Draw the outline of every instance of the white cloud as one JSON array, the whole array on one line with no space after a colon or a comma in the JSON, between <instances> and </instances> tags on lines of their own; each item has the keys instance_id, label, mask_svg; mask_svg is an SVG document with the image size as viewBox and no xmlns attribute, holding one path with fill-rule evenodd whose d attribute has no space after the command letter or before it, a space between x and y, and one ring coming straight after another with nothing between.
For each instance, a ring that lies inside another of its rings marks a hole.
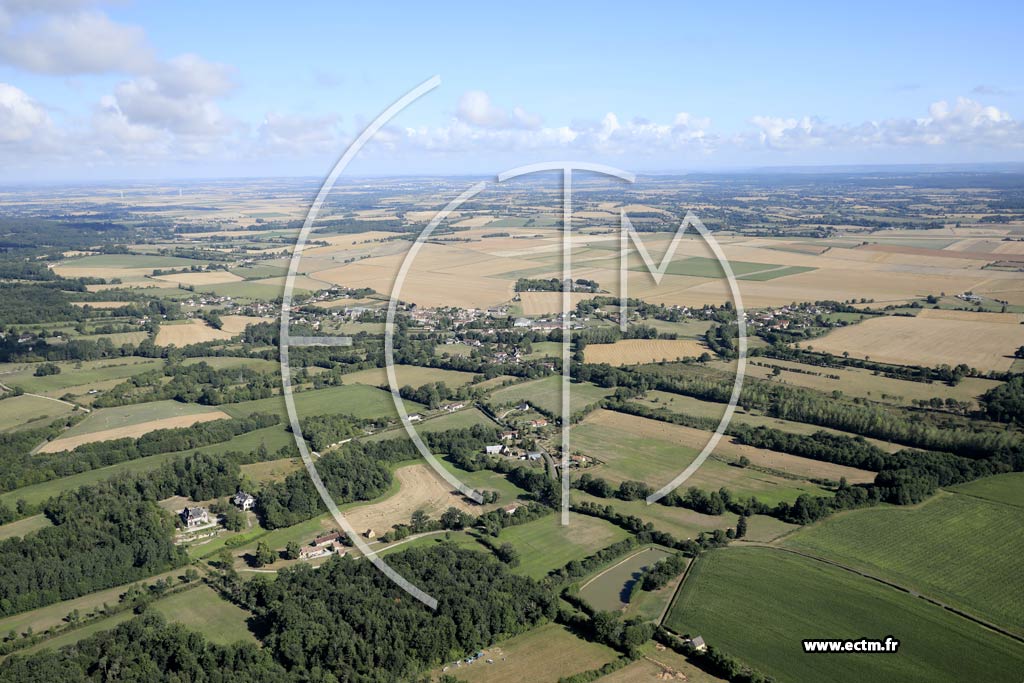
<instances>
[{"instance_id":1,"label":"white cloud","mask_svg":"<svg viewBox=\"0 0 1024 683\"><path fill-rule=\"evenodd\" d=\"M750 118L756 132L738 136L736 140L742 145L751 145L780 150L798 150L819 147L838 149L862 147L971 147L1024 146L1024 126L1014 120L1009 113L961 96L953 103L938 101L929 106L927 115L918 118L890 119L852 124L833 125L811 116L788 118L757 116Z\"/></svg>"},{"instance_id":2,"label":"white cloud","mask_svg":"<svg viewBox=\"0 0 1024 683\"><path fill-rule=\"evenodd\" d=\"M265 155L297 157L327 153L335 155L342 144L343 132L340 128L340 119L334 116L310 117L272 112L266 115L256 132L257 138L256 143L261 156Z\"/></svg>"},{"instance_id":3,"label":"white cloud","mask_svg":"<svg viewBox=\"0 0 1024 683\"><path fill-rule=\"evenodd\" d=\"M0 145L4 144L26 142L49 131L51 123L45 109L20 89L10 84L0 83Z\"/></svg>"},{"instance_id":4,"label":"white cloud","mask_svg":"<svg viewBox=\"0 0 1024 683\"><path fill-rule=\"evenodd\" d=\"M146 41L145 33L141 28L113 22L103 13L92 11L83 11L70 14L58 14L47 17L40 23L16 24L9 18L14 14L8 14L6 33L0 40L0 59L27 70L47 74L67 75L91 73L144 71L153 64L153 53Z\"/></svg>"},{"instance_id":5,"label":"white cloud","mask_svg":"<svg viewBox=\"0 0 1024 683\"><path fill-rule=\"evenodd\" d=\"M478 90L464 92L459 101L456 112L457 118L464 123L478 127L500 129L512 128L535 129L540 128L542 121L540 117L525 111L522 107L516 106L510 112L492 103L490 96L486 92Z\"/></svg>"}]
</instances>

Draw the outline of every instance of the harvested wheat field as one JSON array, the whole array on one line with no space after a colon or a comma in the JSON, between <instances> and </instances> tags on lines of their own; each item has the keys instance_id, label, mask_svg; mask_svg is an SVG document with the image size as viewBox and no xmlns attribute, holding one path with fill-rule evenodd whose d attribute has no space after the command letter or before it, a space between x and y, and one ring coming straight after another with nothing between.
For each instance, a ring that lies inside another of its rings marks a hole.
<instances>
[{"instance_id":1,"label":"harvested wheat field","mask_svg":"<svg viewBox=\"0 0 1024 683\"><path fill-rule=\"evenodd\" d=\"M526 316L534 316L556 314L562 312L562 293L558 292L520 292L522 314ZM598 295L587 293L570 293L571 305L573 309L580 301L593 298Z\"/></svg>"},{"instance_id":2,"label":"harvested wheat field","mask_svg":"<svg viewBox=\"0 0 1024 683\"><path fill-rule=\"evenodd\" d=\"M1007 371L1012 363L1014 351L1024 344L1024 326L1009 323L1016 315L986 314L1000 316L997 322L982 318L977 314L953 311L923 311L920 317L884 317L870 319L856 325L840 328L808 344L812 349L840 355L847 351L851 356L894 364L933 366L944 364L954 366L962 363L983 371Z\"/></svg>"},{"instance_id":3,"label":"harvested wheat field","mask_svg":"<svg viewBox=\"0 0 1024 683\"><path fill-rule=\"evenodd\" d=\"M127 437L136 438L155 430L186 427L199 423L222 419L231 419L228 414L217 411L152 420L144 423L124 426L119 428L97 431L58 439L44 444L40 447L38 452L48 453L71 450L83 444L118 439Z\"/></svg>"},{"instance_id":4,"label":"harvested wheat field","mask_svg":"<svg viewBox=\"0 0 1024 683\"><path fill-rule=\"evenodd\" d=\"M204 285L217 284L242 281L242 278L225 270L213 270L206 272L195 272L179 273L159 276L155 276L155 279L179 284L194 285Z\"/></svg>"},{"instance_id":5,"label":"harvested wheat field","mask_svg":"<svg viewBox=\"0 0 1024 683\"><path fill-rule=\"evenodd\" d=\"M221 316L222 324L222 331L230 334L233 336L242 333L247 325L268 322L273 318L266 318L251 316L231 315Z\"/></svg>"},{"instance_id":6,"label":"harvested wheat field","mask_svg":"<svg viewBox=\"0 0 1024 683\"><path fill-rule=\"evenodd\" d=\"M394 524L408 523L413 512L421 509L434 519L450 507L455 507L465 511L475 510L461 495L453 494L450 486L445 483L425 464L414 464L397 469L394 474L400 488L398 492L381 501L355 507L345 511L346 518L359 533L364 533L368 529L372 529L378 536L388 532ZM475 512L481 511L477 506Z\"/></svg>"},{"instance_id":7,"label":"harvested wheat field","mask_svg":"<svg viewBox=\"0 0 1024 683\"><path fill-rule=\"evenodd\" d=\"M89 301L85 302L71 302L76 306L83 307L88 306L95 309L113 309L123 307L132 303L128 301Z\"/></svg>"},{"instance_id":8,"label":"harvested wheat field","mask_svg":"<svg viewBox=\"0 0 1024 683\"><path fill-rule=\"evenodd\" d=\"M161 325L155 341L158 346L166 346L173 345L181 347L197 343L209 341L229 339L234 335L228 331L214 329L204 321L194 319L182 324L167 324Z\"/></svg>"},{"instance_id":9,"label":"harvested wheat field","mask_svg":"<svg viewBox=\"0 0 1024 683\"><path fill-rule=\"evenodd\" d=\"M612 344L591 344L584 347L585 363L605 363L615 366L649 363L664 360L672 361L687 357L698 357L709 349L703 344L692 340L668 340L629 339L618 341Z\"/></svg>"}]
</instances>

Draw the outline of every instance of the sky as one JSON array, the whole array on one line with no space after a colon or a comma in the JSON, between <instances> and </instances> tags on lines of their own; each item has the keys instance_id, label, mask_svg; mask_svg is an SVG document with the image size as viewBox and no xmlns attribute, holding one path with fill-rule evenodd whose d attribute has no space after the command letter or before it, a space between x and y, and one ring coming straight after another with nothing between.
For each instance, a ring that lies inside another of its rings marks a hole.
<instances>
[{"instance_id":1,"label":"sky","mask_svg":"<svg viewBox=\"0 0 1024 683\"><path fill-rule=\"evenodd\" d=\"M360 154L348 171L353 175L490 174L524 163L569 159L610 164L637 172L682 172L810 165L1022 162L1024 155L1024 57L1018 46L1024 11L1020 3L600 3L515 2L505 3L314 3L0 0L0 182L325 175L357 133L404 93L436 74L443 84L402 111Z\"/></svg>"}]
</instances>

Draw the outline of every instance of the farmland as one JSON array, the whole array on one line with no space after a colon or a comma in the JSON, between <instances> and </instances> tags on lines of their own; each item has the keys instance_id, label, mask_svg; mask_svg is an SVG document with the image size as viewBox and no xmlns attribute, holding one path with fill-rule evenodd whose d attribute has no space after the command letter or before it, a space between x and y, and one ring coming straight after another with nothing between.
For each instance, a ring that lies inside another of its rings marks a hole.
<instances>
[{"instance_id":1,"label":"farmland","mask_svg":"<svg viewBox=\"0 0 1024 683\"><path fill-rule=\"evenodd\" d=\"M497 406L514 405L522 402L526 402L550 413L561 414L561 376L551 376L544 378L497 389L490 394L490 404ZM570 410L574 412L603 399L613 392L588 383L571 383L570 388Z\"/></svg>"},{"instance_id":2,"label":"farmland","mask_svg":"<svg viewBox=\"0 0 1024 683\"><path fill-rule=\"evenodd\" d=\"M643 570L671 554L660 548L653 547L643 549L618 562L582 584L580 588L580 595L596 609L604 611L613 611L625 608L630 602L629 597L635 583Z\"/></svg>"},{"instance_id":3,"label":"farmland","mask_svg":"<svg viewBox=\"0 0 1024 683\"><path fill-rule=\"evenodd\" d=\"M669 481L692 461L710 437L710 433L611 411L600 410L592 413L581 423L572 428L572 446L602 463L592 470L594 475L602 477L613 483L632 480L663 484ZM792 499L801 493L821 490L817 486L798 479L787 479L768 473L731 466L719 460L709 459L688 481L688 485L715 490L723 486L738 494L756 496L759 500L770 502ZM783 464L804 460L782 454L773 454ZM811 466L821 464L809 461Z\"/></svg>"},{"instance_id":4,"label":"farmland","mask_svg":"<svg viewBox=\"0 0 1024 683\"><path fill-rule=\"evenodd\" d=\"M20 428L45 425L56 418L67 414L73 410L74 406L64 402L60 402L37 396L23 395L4 399L0 407L0 432Z\"/></svg>"},{"instance_id":5,"label":"farmland","mask_svg":"<svg viewBox=\"0 0 1024 683\"><path fill-rule=\"evenodd\" d=\"M154 430L186 427L196 423L229 418L227 414L219 410L169 401L162 401L138 405L97 410L80 423L74 426L59 438L42 445L39 452L55 452L73 449L82 444L128 437L136 438Z\"/></svg>"},{"instance_id":6,"label":"farmland","mask_svg":"<svg viewBox=\"0 0 1024 683\"><path fill-rule=\"evenodd\" d=\"M397 381L396 389L407 385L417 387L428 383L443 382L452 387L462 386L474 380L474 375L470 373L408 365L396 365L395 370ZM351 373L344 375L344 383L349 384L362 384L385 388L389 386L386 368L375 368Z\"/></svg>"},{"instance_id":7,"label":"farmland","mask_svg":"<svg viewBox=\"0 0 1024 683\"><path fill-rule=\"evenodd\" d=\"M363 418L398 416L390 392L366 385L347 385L338 387L300 392L293 394L297 412L303 416L310 416L341 413ZM259 412L274 413L286 417L286 410L284 398L279 396L223 406L225 411L236 418ZM407 411L414 412L422 407L413 402L405 401Z\"/></svg>"},{"instance_id":8,"label":"farmland","mask_svg":"<svg viewBox=\"0 0 1024 683\"><path fill-rule=\"evenodd\" d=\"M203 634L209 641L226 645L241 641L255 642L255 638L247 626L247 619L252 618L249 613L218 595L214 590L206 586L199 586L170 595L155 602L152 608L164 615L169 620L179 622Z\"/></svg>"},{"instance_id":9,"label":"farmland","mask_svg":"<svg viewBox=\"0 0 1024 683\"><path fill-rule=\"evenodd\" d=\"M1024 654L1017 643L915 597L823 563L771 549L757 548L732 548L707 552L691 571L666 621L678 633L701 634L708 644L743 657L742 661L782 682L817 680L843 681L886 680L959 681L961 671L969 671L980 680L1012 680L1024 664ZM802 638L884 638L890 634L900 640L899 655L809 656L802 651Z\"/></svg>"},{"instance_id":10,"label":"farmland","mask_svg":"<svg viewBox=\"0 0 1024 683\"><path fill-rule=\"evenodd\" d=\"M580 560L595 551L625 538L626 532L602 520L582 515L571 514L569 526L562 526L556 515L549 515L522 525L510 527L502 531L500 538L504 542L512 543L519 553L522 562L514 571L535 578L542 577L552 570L563 566L571 560Z\"/></svg>"},{"instance_id":11,"label":"farmland","mask_svg":"<svg viewBox=\"0 0 1024 683\"><path fill-rule=\"evenodd\" d=\"M600 667L617 658L615 651L605 646L579 639L564 627L556 624L547 624L527 633L499 643L484 651L484 658L470 665L452 666L446 672L467 683L515 683L528 680L554 681L561 677ZM493 659L493 664L486 662Z\"/></svg>"},{"instance_id":12,"label":"farmland","mask_svg":"<svg viewBox=\"0 0 1024 683\"><path fill-rule=\"evenodd\" d=\"M631 339L616 342L612 344L592 344L585 347L585 358L587 363L607 363L614 366L640 364L668 360L673 361L688 357L697 357L708 350L703 344L690 340L655 340Z\"/></svg>"},{"instance_id":13,"label":"farmland","mask_svg":"<svg viewBox=\"0 0 1024 683\"><path fill-rule=\"evenodd\" d=\"M954 366L961 363L983 370L1007 370L1011 365L1014 351L1024 343L1024 336L1017 314L980 314L999 316L994 322L992 318L966 319L961 315L951 315L943 311L929 311L933 315L908 318L892 316L873 318L857 325L840 328L813 342L814 350L841 355L846 352L855 357L895 364L935 366L945 364Z\"/></svg>"},{"instance_id":14,"label":"farmland","mask_svg":"<svg viewBox=\"0 0 1024 683\"><path fill-rule=\"evenodd\" d=\"M910 509L874 509L846 512L790 535L784 541L785 546L819 555L891 580L976 615L1024 634L1024 584L1022 580L1024 541L1019 534L1006 534L1004 530L1024 523L1024 509L971 496L964 493L942 493ZM1017 499L1021 498L1018 478L1016 483Z\"/></svg>"},{"instance_id":15,"label":"farmland","mask_svg":"<svg viewBox=\"0 0 1024 683\"><path fill-rule=\"evenodd\" d=\"M161 326L154 343L161 346L175 345L180 347L190 344L209 341L229 339L232 335L228 332L215 329L203 321L192 319L179 324L165 324Z\"/></svg>"},{"instance_id":16,"label":"farmland","mask_svg":"<svg viewBox=\"0 0 1024 683\"><path fill-rule=\"evenodd\" d=\"M413 512L422 510L435 519L451 506L470 512L474 508L462 496L453 494L450 486L445 482L426 464L413 464L396 469L394 475L398 484L398 493L378 501L352 507L344 512L351 525L361 533L372 528L378 537L389 531L394 524L407 524Z\"/></svg>"}]
</instances>

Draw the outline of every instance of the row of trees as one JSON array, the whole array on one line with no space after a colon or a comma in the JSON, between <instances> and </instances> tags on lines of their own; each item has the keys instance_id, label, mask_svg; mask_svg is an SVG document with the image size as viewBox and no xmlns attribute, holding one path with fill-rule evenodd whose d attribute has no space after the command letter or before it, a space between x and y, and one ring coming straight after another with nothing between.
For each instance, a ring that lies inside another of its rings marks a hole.
<instances>
[{"instance_id":1,"label":"row of trees","mask_svg":"<svg viewBox=\"0 0 1024 683\"><path fill-rule=\"evenodd\" d=\"M10 491L22 487L118 463L158 454L189 450L211 444L225 442L241 434L279 424L280 415L256 413L244 418L216 420L197 424L190 427L155 430L136 439L130 437L81 445L70 451L31 454L31 450L39 441L26 440L25 433L37 436L39 431L46 431L49 435L59 433L50 428L0 436L0 455L5 465L0 476L0 491Z\"/></svg>"}]
</instances>

